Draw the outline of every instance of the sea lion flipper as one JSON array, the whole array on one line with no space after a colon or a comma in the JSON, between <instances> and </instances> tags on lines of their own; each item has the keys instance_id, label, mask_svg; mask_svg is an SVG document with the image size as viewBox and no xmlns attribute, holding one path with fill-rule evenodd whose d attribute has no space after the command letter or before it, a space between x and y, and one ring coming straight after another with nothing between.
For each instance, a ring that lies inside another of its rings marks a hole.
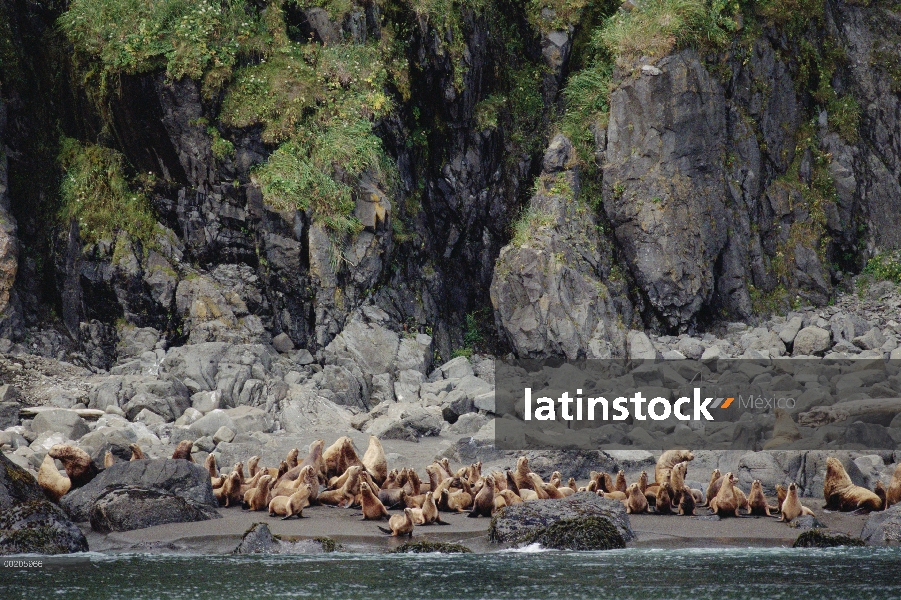
<instances>
[{"instance_id":1,"label":"sea lion flipper","mask_svg":"<svg viewBox=\"0 0 901 600\"><path fill-rule=\"evenodd\" d=\"M389 529L379 526L377 526L379 530L389 535L393 535L393 532Z\"/></svg>"}]
</instances>

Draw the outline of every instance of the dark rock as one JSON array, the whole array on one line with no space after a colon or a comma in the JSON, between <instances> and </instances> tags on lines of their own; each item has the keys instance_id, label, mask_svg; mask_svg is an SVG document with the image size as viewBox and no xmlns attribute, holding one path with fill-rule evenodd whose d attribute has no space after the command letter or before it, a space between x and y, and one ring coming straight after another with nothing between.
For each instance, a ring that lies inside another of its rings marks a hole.
<instances>
[{"instance_id":1,"label":"dark rock","mask_svg":"<svg viewBox=\"0 0 901 600\"><path fill-rule=\"evenodd\" d=\"M529 543L538 543L543 547L561 550L573 550L580 551L603 550L622 548L626 545L622 535L607 517L590 516L582 518L561 520L554 523L536 533Z\"/></svg>"},{"instance_id":2,"label":"dark rock","mask_svg":"<svg viewBox=\"0 0 901 600\"><path fill-rule=\"evenodd\" d=\"M572 541L571 534L566 532L581 523L587 526L602 539L606 539L610 544L621 544L608 547L623 547L625 542L631 540L635 537L630 525L629 519L621 502L601 498L592 493L583 492L575 494L564 499L525 503L507 507L493 517L489 530L489 541L497 543L531 544L555 523L566 521L569 525L549 530L545 539L550 542L556 539L563 543ZM585 524L587 516L605 520L611 524L613 530L599 529L597 523Z\"/></svg>"},{"instance_id":3,"label":"dark rock","mask_svg":"<svg viewBox=\"0 0 901 600\"><path fill-rule=\"evenodd\" d=\"M48 501L33 476L13 463L0 452L0 555L26 553L55 554L88 551L88 545L83 533L74 525L60 508Z\"/></svg>"},{"instance_id":4,"label":"dark rock","mask_svg":"<svg viewBox=\"0 0 901 600\"><path fill-rule=\"evenodd\" d=\"M101 533L117 531L127 531L171 523L200 521L221 518L217 510L210 506L196 503L174 494L136 487L108 489L92 504L90 512L90 521L92 529Z\"/></svg>"},{"instance_id":5,"label":"dark rock","mask_svg":"<svg viewBox=\"0 0 901 600\"><path fill-rule=\"evenodd\" d=\"M278 545L269 528L265 523L255 523L244 535L239 545L233 550L233 554L267 554L277 552Z\"/></svg>"},{"instance_id":6,"label":"dark rock","mask_svg":"<svg viewBox=\"0 0 901 600\"><path fill-rule=\"evenodd\" d=\"M886 510L871 513L864 525L860 538L870 545L893 546L901 545L901 505L895 505Z\"/></svg>"},{"instance_id":7,"label":"dark rock","mask_svg":"<svg viewBox=\"0 0 901 600\"><path fill-rule=\"evenodd\" d=\"M20 421L19 416L19 412L21 405L17 402L0 402L0 429L6 429L6 428L19 425Z\"/></svg>"},{"instance_id":8,"label":"dark rock","mask_svg":"<svg viewBox=\"0 0 901 600\"><path fill-rule=\"evenodd\" d=\"M200 465L183 460L161 459L153 459L117 463L102 472L87 485L64 496L61 501L62 506L76 522L89 521L94 503L111 490L126 488L136 488L174 495L195 506L205 506L215 509L218 505L213 495L208 472Z\"/></svg>"},{"instance_id":9,"label":"dark rock","mask_svg":"<svg viewBox=\"0 0 901 600\"><path fill-rule=\"evenodd\" d=\"M810 530L800 534L791 547L798 548L809 548L813 547L822 548L844 546L862 546L866 545L864 541L858 538L853 538L845 534L833 534L827 533L817 530Z\"/></svg>"},{"instance_id":10,"label":"dark rock","mask_svg":"<svg viewBox=\"0 0 901 600\"><path fill-rule=\"evenodd\" d=\"M468 547L456 543L423 541L418 541L416 542L406 542L390 551L393 553L470 553L471 551Z\"/></svg>"}]
</instances>

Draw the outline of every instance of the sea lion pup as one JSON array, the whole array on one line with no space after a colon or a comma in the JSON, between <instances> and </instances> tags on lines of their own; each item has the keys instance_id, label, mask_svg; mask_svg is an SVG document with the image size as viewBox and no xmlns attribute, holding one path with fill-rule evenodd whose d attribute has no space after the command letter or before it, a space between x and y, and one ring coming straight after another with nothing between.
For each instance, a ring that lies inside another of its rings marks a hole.
<instances>
[{"instance_id":1,"label":"sea lion pup","mask_svg":"<svg viewBox=\"0 0 901 600\"><path fill-rule=\"evenodd\" d=\"M434 498L434 493L430 491L425 494L426 499L421 508L421 513L424 519L424 525L438 524L439 525L448 525L450 524L441 520L439 510Z\"/></svg>"},{"instance_id":2,"label":"sea lion pup","mask_svg":"<svg viewBox=\"0 0 901 600\"><path fill-rule=\"evenodd\" d=\"M825 509L844 511L858 511L867 512L881 510L882 502L878 495L868 489L854 485L840 461L830 456L827 460L827 467L824 487Z\"/></svg>"},{"instance_id":3,"label":"sea lion pup","mask_svg":"<svg viewBox=\"0 0 901 600\"><path fill-rule=\"evenodd\" d=\"M131 443L128 448L132 450L132 454L129 461L139 460L143 460L146 458L145 455L140 447L137 443Z\"/></svg>"},{"instance_id":4,"label":"sea lion pup","mask_svg":"<svg viewBox=\"0 0 901 600\"><path fill-rule=\"evenodd\" d=\"M894 470L891 480L886 491L886 508L898 503L901 502L901 463L899 463Z\"/></svg>"},{"instance_id":5,"label":"sea lion pup","mask_svg":"<svg viewBox=\"0 0 901 600\"><path fill-rule=\"evenodd\" d=\"M257 486L247 491L244 495L243 509L246 510L258 511L268 508L269 500L268 496L275 482L270 475L266 474L261 477Z\"/></svg>"},{"instance_id":6,"label":"sea lion pup","mask_svg":"<svg viewBox=\"0 0 901 600\"><path fill-rule=\"evenodd\" d=\"M520 456L517 460L516 467L513 471L513 478L516 484L519 489L532 489L532 484L529 478L529 474L530 472L528 464L528 459L524 456Z\"/></svg>"},{"instance_id":7,"label":"sea lion pup","mask_svg":"<svg viewBox=\"0 0 901 600\"><path fill-rule=\"evenodd\" d=\"M678 514L685 516L693 516L697 503L697 498L692 493L691 489L686 486L683 489L678 507Z\"/></svg>"},{"instance_id":8,"label":"sea lion pup","mask_svg":"<svg viewBox=\"0 0 901 600\"><path fill-rule=\"evenodd\" d=\"M627 498L624 503L626 507L626 512L630 514L635 514L648 512L649 506L646 498L644 494L640 489L638 483L632 483L627 489Z\"/></svg>"},{"instance_id":9,"label":"sea lion pup","mask_svg":"<svg viewBox=\"0 0 901 600\"><path fill-rule=\"evenodd\" d=\"M507 506L511 506L522 503L524 501L518 495L511 491L512 490L506 489L496 493L499 497L503 497Z\"/></svg>"},{"instance_id":10,"label":"sea lion pup","mask_svg":"<svg viewBox=\"0 0 901 600\"><path fill-rule=\"evenodd\" d=\"M360 483L361 499L361 503L363 520L376 520L387 519L389 516L388 512L383 503L381 502L367 482Z\"/></svg>"},{"instance_id":11,"label":"sea lion pup","mask_svg":"<svg viewBox=\"0 0 901 600\"><path fill-rule=\"evenodd\" d=\"M473 501L473 506L468 516L472 518L482 516L491 517L495 509L494 498L495 494L493 478L486 480L485 484L475 497Z\"/></svg>"},{"instance_id":12,"label":"sea lion pup","mask_svg":"<svg viewBox=\"0 0 901 600\"><path fill-rule=\"evenodd\" d=\"M763 491L760 480L754 480L752 484L750 493L748 497L748 504L749 514L755 516L771 516L769 510L769 506Z\"/></svg>"},{"instance_id":13,"label":"sea lion pup","mask_svg":"<svg viewBox=\"0 0 901 600\"><path fill-rule=\"evenodd\" d=\"M655 483L662 484L671 471L674 466L680 462L693 460L694 456L689 450L667 450L659 458L655 467Z\"/></svg>"},{"instance_id":14,"label":"sea lion pup","mask_svg":"<svg viewBox=\"0 0 901 600\"><path fill-rule=\"evenodd\" d=\"M383 448L379 439L375 435L370 435L368 447L362 459L363 466L377 484L381 485L385 480L387 476L387 459Z\"/></svg>"},{"instance_id":15,"label":"sea lion pup","mask_svg":"<svg viewBox=\"0 0 901 600\"><path fill-rule=\"evenodd\" d=\"M739 517L739 503L735 492L734 483L734 475L730 472L721 478L722 482L716 495L710 502L709 505L711 512L721 517L732 516Z\"/></svg>"},{"instance_id":16,"label":"sea lion pup","mask_svg":"<svg viewBox=\"0 0 901 600\"><path fill-rule=\"evenodd\" d=\"M303 483L295 493L288 497L284 496L279 496L272 499L269 504L269 517L282 515L282 520L287 520L294 516L300 518L304 518L302 512L305 507L309 506L309 496L312 490L312 486L308 483Z\"/></svg>"},{"instance_id":17,"label":"sea lion pup","mask_svg":"<svg viewBox=\"0 0 901 600\"><path fill-rule=\"evenodd\" d=\"M191 454L193 446L193 441L189 440L183 440L178 443L171 457L173 460L182 459L191 462L195 462Z\"/></svg>"},{"instance_id":18,"label":"sea lion pup","mask_svg":"<svg viewBox=\"0 0 901 600\"><path fill-rule=\"evenodd\" d=\"M111 467L115 462L113 454L108 450L107 450L104 456L104 462L103 460L104 469Z\"/></svg>"},{"instance_id":19,"label":"sea lion pup","mask_svg":"<svg viewBox=\"0 0 901 600\"><path fill-rule=\"evenodd\" d=\"M721 482L722 475L719 469L714 469L711 474L710 480L706 492L706 504L709 506L711 500L715 497L718 492Z\"/></svg>"},{"instance_id":20,"label":"sea lion pup","mask_svg":"<svg viewBox=\"0 0 901 600\"><path fill-rule=\"evenodd\" d=\"M671 485L669 482L665 482L659 489L656 496L655 511L660 514L665 515L673 514L672 506L673 490Z\"/></svg>"},{"instance_id":21,"label":"sea lion pup","mask_svg":"<svg viewBox=\"0 0 901 600\"><path fill-rule=\"evenodd\" d=\"M763 450L779 448L801 439L802 436L797 426L788 412L780 408L776 408L775 411L776 420L774 425L772 438L763 445Z\"/></svg>"},{"instance_id":22,"label":"sea lion pup","mask_svg":"<svg viewBox=\"0 0 901 600\"><path fill-rule=\"evenodd\" d=\"M576 481L573 477L570 477L568 482L567 485L574 493L578 491L578 487Z\"/></svg>"},{"instance_id":23,"label":"sea lion pup","mask_svg":"<svg viewBox=\"0 0 901 600\"><path fill-rule=\"evenodd\" d=\"M249 478L252 479L258 474L259 468L259 463L262 458L258 455L253 455L248 461L247 465Z\"/></svg>"},{"instance_id":24,"label":"sea lion pup","mask_svg":"<svg viewBox=\"0 0 901 600\"><path fill-rule=\"evenodd\" d=\"M405 508L403 515L393 515L389 520L387 529L380 526L378 528L382 531L392 536L399 537L405 535L411 537L413 536L414 523L412 519L412 513L413 509Z\"/></svg>"},{"instance_id":25,"label":"sea lion pup","mask_svg":"<svg viewBox=\"0 0 901 600\"><path fill-rule=\"evenodd\" d=\"M801 515L806 515L815 516L812 510L802 505L798 497L797 488L796 483L790 483L785 500L783 501L780 509L781 515L779 521L784 522L789 522Z\"/></svg>"},{"instance_id":26,"label":"sea lion pup","mask_svg":"<svg viewBox=\"0 0 901 600\"><path fill-rule=\"evenodd\" d=\"M887 506L887 494L885 486L881 480L877 480L874 486L874 493L881 499L883 508L882 510L885 510Z\"/></svg>"},{"instance_id":27,"label":"sea lion pup","mask_svg":"<svg viewBox=\"0 0 901 600\"><path fill-rule=\"evenodd\" d=\"M234 505L240 504L242 499L241 488L241 475L234 471L226 476L225 481L221 487L213 490L213 492L220 506L227 507Z\"/></svg>"},{"instance_id":28,"label":"sea lion pup","mask_svg":"<svg viewBox=\"0 0 901 600\"><path fill-rule=\"evenodd\" d=\"M39 470L37 479L38 483L48 497L54 502L58 502L60 498L68 492L71 487L71 482L69 478L60 474L55 464L53 457L48 453L43 460Z\"/></svg>"},{"instance_id":29,"label":"sea lion pup","mask_svg":"<svg viewBox=\"0 0 901 600\"><path fill-rule=\"evenodd\" d=\"M81 449L70 444L57 444L52 447L48 453L51 458L60 460L71 483L70 490L73 490L83 486L90 482L99 472L88 453Z\"/></svg>"},{"instance_id":30,"label":"sea lion pup","mask_svg":"<svg viewBox=\"0 0 901 600\"><path fill-rule=\"evenodd\" d=\"M320 493L318 497L319 503L325 505L350 507L354 503L360 487L360 473L363 469L362 465L349 466L350 475L340 489L336 490L328 490Z\"/></svg>"},{"instance_id":31,"label":"sea lion pup","mask_svg":"<svg viewBox=\"0 0 901 600\"><path fill-rule=\"evenodd\" d=\"M299 448L294 448L289 451L286 457L285 461L290 469L298 466L298 462Z\"/></svg>"},{"instance_id":32,"label":"sea lion pup","mask_svg":"<svg viewBox=\"0 0 901 600\"><path fill-rule=\"evenodd\" d=\"M627 486L625 474L624 470L619 470L616 476L615 482L611 491L618 491L624 493L626 492Z\"/></svg>"}]
</instances>

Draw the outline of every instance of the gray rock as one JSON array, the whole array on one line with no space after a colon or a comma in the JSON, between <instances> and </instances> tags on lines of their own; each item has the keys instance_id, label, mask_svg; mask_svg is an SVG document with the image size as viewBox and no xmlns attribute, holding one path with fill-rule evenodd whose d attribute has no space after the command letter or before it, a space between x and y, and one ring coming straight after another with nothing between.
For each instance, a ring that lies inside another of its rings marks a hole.
<instances>
[{"instance_id":1,"label":"gray rock","mask_svg":"<svg viewBox=\"0 0 901 600\"><path fill-rule=\"evenodd\" d=\"M438 368L443 378L448 379L459 379L468 376L473 376L474 372L468 359L463 356L459 356L447 362Z\"/></svg>"},{"instance_id":2,"label":"gray rock","mask_svg":"<svg viewBox=\"0 0 901 600\"><path fill-rule=\"evenodd\" d=\"M449 431L454 434L465 435L477 433L490 419L490 417L476 413L468 413L463 415L453 424L449 427Z\"/></svg>"},{"instance_id":3,"label":"gray rock","mask_svg":"<svg viewBox=\"0 0 901 600\"><path fill-rule=\"evenodd\" d=\"M360 316L350 321L343 330L323 351L323 356L326 364L333 365L341 364L341 359L349 359L357 364L365 374L374 375L393 371L400 342L397 334L377 323L365 323Z\"/></svg>"},{"instance_id":4,"label":"gray rock","mask_svg":"<svg viewBox=\"0 0 901 600\"><path fill-rule=\"evenodd\" d=\"M166 421L164 418L148 409L144 408L135 416L134 420L145 424L151 426L164 424Z\"/></svg>"},{"instance_id":5,"label":"gray rock","mask_svg":"<svg viewBox=\"0 0 901 600\"><path fill-rule=\"evenodd\" d=\"M493 414L496 410L495 393L493 390L474 397L473 400L474 407L479 410L486 411Z\"/></svg>"},{"instance_id":6,"label":"gray rock","mask_svg":"<svg viewBox=\"0 0 901 600\"><path fill-rule=\"evenodd\" d=\"M154 491L179 497L191 505L215 509L218 505L213 495L208 471L200 465L183 460L161 459L152 459L116 463L103 471L88 484L63 496L61 504L75 522L89 521L93 504L102 496L113 489L132 488Z\"/></svg>"},{"instance_id":7,"label":"gray rock","mask_svg":"<svg viewBox=\"0 0 901 600\"><path fill-rule=\"evenodd\" d=\"M192 453L198 453L203 452L208 453L212 452L215 448L215 442L211 436L205 436L195 439L192 446Z\"/></svg>"},{"instance_id":8,"label":"gray rock","mask_svg":"<svg viewBox=\"0 0 901 600\"><path fill-rule=\"evenodd\" d=\"M14 385L4 384L0 386L0 403L18 403L22 402L22 397L20 392Z\"/></svg>"},{"instance_id":9,"label":"gray rock","mask_svg":"<svg viewBox=\"0 0 901 600\"><path fill-rule=\"evenodd\" d=\"M433 354L432 345L432 338L425 334L420 333L412 337L404 336L400 341L397 354L397 362L396 367L398 371L410 369L423 373L427 373L431 366Z\"/></svg>"},{"instance_id":10,"label":"gray rock","mask_svg":"<svg viewBox=\"0 0 901 600\"><path fill-rule=\"evenodd\" d=\"M216 432L213 437L213 442L218 445L221 442L231 442L235 437L235 432L226 426L221 426Z\"/></svg>"},{"instance_id":11,"label":"gray rock","mask_svg":"<svg viewBox=\"0 0 901 600\"><path fill-rule=\"evenodd\" d=\"M192 407L201 413L205 414L220 407L221 392L217 391L202 391L196 393L191 396L191 403Z\"/></svg>"},{"instance_id":12,"label":"gray rock","mask_svg":"<svg viewBox=\"0 0 901 600\"><path fill-rule=\"evenodd\" d=\"M868 545L881 546L897 546L901 545L901 505L895 505L886 510L871 513L864 525L863 529L861 533L861 537Z\"/></svg>"},{"instance_id":13,"label":"gray rock","mask_svg":"<svg viewBox=\"0 0 901 600\"><path fill-rule=\"evenodd\" d=\"M0 555L31 553L40 554L55 554L88 551L88 544L84 535L60 508L48 501L34 477L0 452Z\"/></svg>"},{"instance_id":14,"label":"gray rock","mask_svg":"<svg viewBox=\"0 0 901 600\"><path fill-rule=\"evenodd\" d=\"M233 552L233 554L268 554L278 552L278 544L267 525L264 523L255 523L244 535L240 543Z\"/></svg>"},{"instance_id":15,"label":"gray rock","mask_svg":"<svg viewBox=\"0 0 901 600\"><path fill-rule=\"evenodd\" d=\"M269 417L265 411L260 408L245 406L240 406L235 408L226 410L225 413L232 422L234 426L227 426L237 434L249 432L266 432L271 431L272 424Z\"/></svg>"},{"instance_id":16,"label":"gray rock","mask_svg":"<svg viewBox=\"0 0 901 600\"><path fill-rule=\"evenodd\" d=\"M814 326L809 326L800 330L794 338L793 355L821 355L831 347L830 332L822 328Z\"/></svg>"},{"instance_id":17,"label":"gray rock","mask_svg":"<svg viewBox=\"0 0 901 600\"><path fill-rule=\"evenodd\" d=\"M447 394L442 403L443 409L444 419L450 422L455 422L460 415L476 410L474 402L475 398L494 390L490 384L472 375L463 378L457 383L452 391Z\"/></svg>"},{"instance_id":18,"label":"gray rock","mask_svg":"<svg viewBox=\"0 0 901 600\"><path fill-rule=\"evenodd\" d=\"M556 522L565 520L580 519L591 516L607 518L626 542L636 537L631 528L629 518L622 503L599 497L594 493L581 492L560 500L549 500L541 502L530 502L507 507L494 518L489 529L489 541L496 543L518 543L529 542L542 530Z\"/></svg>"},{"instance_id":19,"label":"gray rock","mask_svg":"<svg viewBox=\"0 0 901 600\"><path fill-rule=\"evenodd\" d=\"M629 351L629 358L632 360L655 360L657 357L657 351L649 338L643 331L632 330L628 332L627 343Z\"/></svg>"},{"instance_id":20,"label":"gray rock","mask_svg":"<svg viewBox=\"0 0 901 600\"><path fill-rule=\"evenodd\" d=\"M779 332L780 339L787 345L792 343L803 325L803 321L799 315L791 318L788 322L783 325Z\"/></svg>"},{"instance_id":21,"label":"gray rock","mask_svg":"<svg viewBox=\"0 0 901 600\"><path fill-rule=\"evenodd\" d=\"M66 439L73 440L77 440L91 431L86 422L74 411L60 409L58 410L44 411L38 414L31 423L31 428L34 433L40 434L48 431L61 433Z\"/></svg>"},{"instance_id":22,"label":"gray rock","mask_svg":"<svg viewBox=\"0 0 901 600\"><path fill-rule=\"evenodd\" d=\"M544 155L542 167L545 173L554 173L564 171L571 166L567 163L573 158L573 146L570 140L562 134L557 134L551 141L546 150Z\"/></svg>"},{"instance_id":23,"label":"gray rock","mask_svg":"<svg viewBox=\"0 0 901 600\"><path fill-rule=\"evenodd\" d=\"M697 340L691 337L686 337L679 341L676 349L690 359L696 360L701 358L705 349L703 345Z\"/></svg>"},{"instance_id":24,"label":"gray rock","mask_svg":"<svg viewBox=\"0 0 901 600\"><path fill-rule=\"evenodd\" d=\"M418 398L421 384L425 382L426 378L422 372L416 370L409 369L398 372L397 379L394 383L394 395L397 401L411 401Z\"/></svg>"},{"instance_id":25,"label":"gray rock","mask_svg":"<svg viewBox=\"0 0 901 600\"><path fill-rule=\"evenodd\" d=\"M90 523L93 530L102 533L121 531L128 531L172 523L191 522L222 518L215 507L195 502L176 494L133 486L107 489L94 501L90 508Z\"/></svg>"},{"instance_id":26,"label":"gray rock","mask_svg":"<svg viewBox=\"0 0 901 600\"><path fill-rule=\"evenodd\" d=\"M287 334L283 332L274 337L272 341L273 347L279 352L285 354L292 352L295 347L293 342Z\"/></svg>"},{"instance_id":27,"label":"gray rock","mask_svg":"<svg viewBox=\"0 0 901 600\"><path fill-rule=\"evenodd\" d=\"M880 330L876 327L872 328L864 334L856 337L851 340L854 345L864 350L873 350L881 348L886 343L886 339Z\"/></svg>"},{"instance_id":28,"label":"gray rock","mask_svg":"<svg viewBox=\"0 0 901 600\"><path fill-rule=\"evenodd\" d=\"M235 431L235 426L234 421L230 418L225 409L216 409L198 419L188 427L188 430L197 437L206 436L212 436L222 427L227 427Z\"/></svg>"},{"instance_id":29,"label":"gray rock","mask_svg":"<svg viewBox=\"0 0 901 600\"><path fill-rule=\"evenodd\" d=\"M21 406L18 402L0 402L0 429L5 429L9 427L18 426L20 422L19 417L19 413Z\"/></svg>"}]
</instances>

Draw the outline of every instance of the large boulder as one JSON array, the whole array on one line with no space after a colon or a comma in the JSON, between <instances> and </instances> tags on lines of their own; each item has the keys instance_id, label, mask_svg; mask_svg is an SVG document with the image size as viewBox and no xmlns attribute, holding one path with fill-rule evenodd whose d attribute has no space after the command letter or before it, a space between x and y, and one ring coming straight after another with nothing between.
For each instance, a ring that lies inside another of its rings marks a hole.
<instances>
[{"instance_id":1,"label":"large boulder","mask_svg":"<svg viewBox=\"0 0 901 600\"><path fill-rule=\"evenodd\" d=\"M884 511L871 513L864 525L863 529L861 533L861 538L869 545L894 546L901 545L901 505L895 505Z\"/></svg>"},{"instance_id":2,"label":"large boulder","mask_svg":"<svg viewBox=\"0 0 901 600\"><path fill-rule=\"evenodd\" d=\"M60 508L48 501L33 476L0 453L0 555L27 553L55 554L88 551L88 544L83 534Z\"/></svg>"},{"instance_id":3,"label":"large boulder","mask_svg":"<svg viewBox=\"0 0 901 600\"><path fill-rule=\"evenodd\" d=\"M67 439L76 440L87 434L90 430L86 422L74 411L62 409L42 411L34 418L31 424L31 428L34 433L39 434L49 431L62 433Z\"/></svg>"},{"instance_id":4,"label":"large boulder","mask_svg":"<svg viewBox=\"0 0 901 600\"><path fill-rule=\"evenodd\" d=\"M607 534L600 536L608 542L607 548L624 547L625 543L635 537L629 519L621 502L598 497L596 494L582 492L563 499L524 503L505 508L493 518L489 530L489 540L495 543L508 543L515 544L532 543L540 539L551 540L569 540L574 543L575 537L569 535L558 525L564 523L571 529L585 527L593 532L593 536L603 529ZM612 527L608 528L599 528L596 519L606 520ZM561 547L557 544L551 545L555 547Z\"/></svg>"},{"instance_id":5,"label":"large boulder","mask_svg":"<svg viewBox=\"0 0 901 600\"><path fill-rule=\"evenodd\" d=\"M177 497L194 506L215 509L218 505L213 495L208 472L200 465L183 460L161 459L152 459L117 463L102 472L87 485L65 495L61 500L62 506L77 523L90 520L93 507L97 501L111 491L124 489L135 492L135 497L139 496L138 489ZM123 500L118 496L109 500L119 510L118 503ZM136 505L135 510L144 514L148 513L145 509ZM171 507L175 501L167 500L159 502ZM116 516L117 522L127 522L124 516ZM165 519L166 515L160 514L160 519ZM135 516L136 522L143 517ZM150 523L146 526L158 523Z\"/></svg>"},{"instance_id":6,"label":"large boulder","mask_svg":"<svg viewBox=\"0 0 901 600\"><path fill-rule=\"evenodd\" d=\"M90 511L90 523L94 531L105 533L116 531L127 531L171 523L200 521L221 518L216 508L189 500L181 496L161 491L129 486L131 487L107 489L92 505Z\"/></svg>"}]
</instances>

